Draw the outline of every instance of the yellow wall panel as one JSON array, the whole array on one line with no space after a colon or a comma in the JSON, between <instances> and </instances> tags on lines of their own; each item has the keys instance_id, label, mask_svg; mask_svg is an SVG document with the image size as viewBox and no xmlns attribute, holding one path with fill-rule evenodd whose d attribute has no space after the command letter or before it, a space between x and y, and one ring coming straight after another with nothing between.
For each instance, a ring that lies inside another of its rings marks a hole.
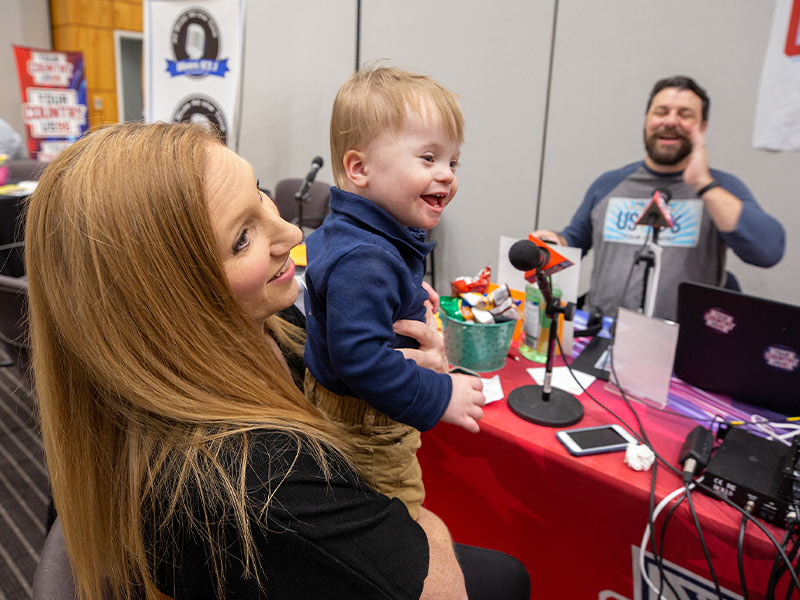
<instances>
[{"instance_id":1,"label":"yellow wall panel","mask_svg":"<svg viewBox=\"0 0 800 600\"><path fill-rule=\"evenodd\" d=\"M113 25L114 29L143 32L143 7L140 2L139 4L117 1L113 3Z\"/></svg>"},{"instance_id":2,"label":"yellow wall panel","mask_svg":"<svg viewBox=\"0 0 800 600\"><path fill-rule=\"evenodd\" d=\"M70 51L81 50L77 45L75 32L75 28L71 26L53 26L53 50Z\"/></svg>"},{"instance_id":3,"label":"yellow wall panel","mask_svg":"<svg viewBox=\"0 0 800 600\"><path fill-rule=\"evenodd\" d=\"M96 89L115 90L115 77L113 31L109 29L100 29L88 27L74 27L74 34L73 39L76 47L83 52L87 86Z\"/></svg>"},{"instance_id":4,"label":"yellow wall panel","mask_svg":"<svg viewBox=\"0 0 800 600\"><path fill-rule=\"evenodd\" d=\"M111 10L112 6L112 0L51 0L51 9L53 24L90 25L104 27L110 27L112 22Z\"/></svg>"},{"instance_id":5,"label":"yellow wall panel","mask_svg":"<svg viewBox=\"0 0 800 600\"><path fill-rule=\"evenodd\" d=\"M117 99L115 91L94 90L88 87L87 92L87 99L89 106L89 125L92 130L96 129L97 127L118 122Z\"/></svg>"},{"instance_id":6,"label":"yellow wall panel","mask_svg":"<svg viewBox=\"0 0 800 600\"><path fill-rule=\"evenodd\" d=\"M51 0L50 3L51 26L55 29L55 27L68 23L69 17L69 0Z\"/></svg>"},{"instance_id":7,"label":"yellow wall panel","mask_svg":"<svg viewBox=\"0 0 800 600\"><path fill-rule=\"evenodd\" d=\"M54 50L83 52L86 83L88 91L89 119L91 128L118 121L116 93L114 30L143 31L143 0L50 0Z\"/></svg>"}]
</instances>

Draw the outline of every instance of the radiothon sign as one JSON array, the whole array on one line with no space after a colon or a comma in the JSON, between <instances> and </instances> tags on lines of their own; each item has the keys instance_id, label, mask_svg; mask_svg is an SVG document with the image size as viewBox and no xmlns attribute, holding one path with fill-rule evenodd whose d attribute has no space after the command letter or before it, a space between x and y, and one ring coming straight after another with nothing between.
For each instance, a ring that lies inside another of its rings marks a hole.
<instances>
[{"instance_id":1,"label":"radiothon sign","mask_svg":"<svg viewBox=\"0 0 800 600\"><path fill-rule=\"evenodd\" d=\"M244 0L146 0L144 8L145 57L145 121L150 122L159 121L200 123L216 131L224 143L235 149L237 142L234 136L237 129L242 69L244 18Z\"/></svg>"},{"instance_id":2,"label":"radiothon sign","mask_svg":"<svg viewBox=\"0 0 800 600\"><path fill-rule=\"evenodd\" d=\"M42 161L51 161L65 148L82 136L88 129L86 97L86 84L84 76L82 52L61 52L23 47L14 45L14 49L21 92L23 120L25 124L28 138L28 149L30 156Z\"/></svg>"}]
</instances>

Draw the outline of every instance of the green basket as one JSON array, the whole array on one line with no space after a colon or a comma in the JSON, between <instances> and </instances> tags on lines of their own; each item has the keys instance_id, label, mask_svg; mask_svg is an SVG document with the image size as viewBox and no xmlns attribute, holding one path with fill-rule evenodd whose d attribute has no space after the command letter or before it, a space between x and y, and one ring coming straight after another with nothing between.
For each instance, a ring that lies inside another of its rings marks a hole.
<instances>
[{"instance_id":1,"label":"green basket","mask_svg":"<svg viewBox=\"0 0 800 600\"><path fill-rule=\"evenodd\" d=\"M446 353L449 362L454 366L459 366L476 371L483 372L498 370L504 366L517 321L513 320L492 324L482 324L458 321L442 313L443 330Z\"/></svg>"}]
</instances>

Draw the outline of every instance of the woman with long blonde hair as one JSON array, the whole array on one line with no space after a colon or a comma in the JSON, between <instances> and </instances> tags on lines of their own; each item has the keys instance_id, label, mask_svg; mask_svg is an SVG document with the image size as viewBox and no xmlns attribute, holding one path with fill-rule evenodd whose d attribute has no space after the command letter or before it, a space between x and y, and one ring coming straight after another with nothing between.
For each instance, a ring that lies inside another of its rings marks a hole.
<instances>
[{"instance_id":1,"label":"woman with long blonde hair","mask_svg":"<svg viewBox=\"0 0 800 600\"><path fill-rule=\"evenodd\" d=\"M33 371L53 498L63 529L79 596L91 600L107 597L244 598L368 598L465 597L464 581L444 524L426 510L415 524L400 501L373 492L351 467L354 450L339 429L307 402L295 383L300 370L303 332L276 315L293 303L298 291L289 250L301 240L299 230L281 219L272 201L259 191L251 167L199 125L119 124L93 132L66 149L47 169L29 203L26 227L26 266L28 278Z\"/></svg>"}]
</instances>

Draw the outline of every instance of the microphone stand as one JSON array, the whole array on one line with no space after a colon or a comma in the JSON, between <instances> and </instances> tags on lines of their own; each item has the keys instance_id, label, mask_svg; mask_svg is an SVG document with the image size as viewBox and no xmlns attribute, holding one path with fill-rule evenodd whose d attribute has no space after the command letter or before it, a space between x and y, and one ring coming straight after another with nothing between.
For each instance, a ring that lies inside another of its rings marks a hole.
<instances>
[{"instance_id":1,"label":"microphone stand","mask_svg":"<svg viewBox=\"0 0 800 600\"><path fill-rule=\"evenodd\" d=\"M657 289L660 276L661 264L661 257L663 249L658 243L658 235L660 227L655 225L656 217L651 217L651 225L653 232L652 239L642 251L636 259L636 265L640 262L644 262L645 266L643 281L643 288L640 309L646 316L653 317Z\"/></svg>"},{"instance_id":2,"label":"microphone stand","mask_svg":"<svg viewBox=\"0 0 800 600\"><path fill-rule=\"evenodd\" d=\"M548 348L545 366L545 373L543 385L528 385L517 388L510 393L507 402L512 412L521 418L537 424L553 427L569 426L578 422L583 417L584 411L582 406L575 396L563 390L552 387L552 371L555 353L555 347L558 334L558 315L563 313L565 321L572 321L575 314L575 303L569 302L562 307L559 299L553 297L549 281L541 269L536 269L537 282L546 304L545 313L551 320L548 341Z\"/></svg>"},{"instance_id":3,"label":"microphone stand","mask_svg":"<svg viewBox=\"0 0 800 600\"><path fill-rule=\"evenodd\" d=\"M305 232L303 229L303 205L308 201L310 194L310 183L306 179L299 190L294 195L297 206L297 224L301 231L302 235L302 241L304 241L306 236Z\"/></svg>"}]
</instances>

